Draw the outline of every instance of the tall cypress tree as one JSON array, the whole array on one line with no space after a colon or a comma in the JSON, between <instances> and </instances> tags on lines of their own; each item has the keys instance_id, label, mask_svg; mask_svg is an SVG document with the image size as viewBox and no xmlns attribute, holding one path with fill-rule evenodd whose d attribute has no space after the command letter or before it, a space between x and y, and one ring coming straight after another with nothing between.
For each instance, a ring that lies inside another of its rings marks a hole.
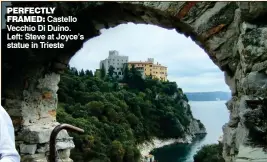
<instances>
[{"instance_id":1,"label":"tall cypress tree","mask_svg":"<svg viewBox=\"0 0 267 162\"><path fill-rule=\"evenodd\" d=\"M108 74L112 79L114 72L115 68L112 66L110 66L108 70Z\"/></svg>"},{"instance_id":2,"label":"tall cypress tree","mask_svg":"<svg viewBox=\"0 0 267 162\"><path fill-rule=\"evenodd\" d=\"M82 69L79 74L81 76L85 76L85 73L83 69Z\"/></svg>"},{"instance_id":3,"label":"tall cypress tree","mask_svg":"<svg viewBox=\"0 0 267 162\"><path fill-rule=\"evenodd\" d=\"M102 63L100 72L102 80L103 78L104 80L106 73L106 71L103 63Z\"/></svg>"},{"instance_id":4,"label":"tall cypress tree","mask_svg":"<svg viewBox=\"0 0 267 162\"><path fill-rule=\"evenodd\" d=\"M124 82L128 82L129 78L129 72L128 65L127 62L124 66L123 76L123 80Z\"/></svg>"}]
</instances>

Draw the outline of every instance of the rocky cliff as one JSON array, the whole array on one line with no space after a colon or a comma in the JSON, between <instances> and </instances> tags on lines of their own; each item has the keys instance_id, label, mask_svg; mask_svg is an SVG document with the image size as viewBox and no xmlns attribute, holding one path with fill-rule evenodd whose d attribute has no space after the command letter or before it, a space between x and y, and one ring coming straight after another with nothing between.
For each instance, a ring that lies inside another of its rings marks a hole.
<instances>
[{"instance_id":1,"label":"rocky cliff","mask_svg":"<svg viewBox=\"0 0 267 162\"><path fill-rule=\"evenodd\" d=\"M201 121L194 118L192 114L190 106L188 102L188 100L185 94L185 92L184 94L180 88L180 93L175 93L173 97L175 98L176 97L180 98L179 103L180 104L181 104L184 109L185 118L187 118L189 122L189 125L187 129L184 129L185 132L187 132L187 137L190 137L191 139L195 137L195 135L202 134L207 134L205 126L201 123Z\"/></svg>"},{"instance_id":2,"label":"rocky cliff","mask_svg":"<svg viewBox=\"0 0 267 162\"><path fill-rule=\"evenodd\" d=\"M191 113L189 116L188 114L188 116L190 123L188 131L188 136L192 136L192 138L196 137L194 136L200 134L205 134L207 133L206 130L205 126L202 124L200 120L195 119L192 115ZM188 109L186 111L190 111L192 110L188 110L190 109L190 105L187 102L183 101L184 106Z\"/></svg>"},{"instance_id":3,"label":"rocky cliff","mask_svg":"<svg viewBox=\"0 0 267 162\"><path fill-rule=\"evenodd\" d=\"M155 138L151 140L139 145L138 147L140 151L142 156L146 156L147 155L154 149L159 148L164 146L169 145L176 143L191 143L194 138L198 135L207 133L206 130L205 126L200 121L196 119L192 116L190 106L186 100L180 100L182 101L178 101L183 105L184 109L185 107L184 112L190 112L188 113L184 113L187 114L186 117L189 121L189 125L187 129L183 128L186 133L185 137L184 138L174 139L161 139ZM181 97L185 94L181 93L180 96ZM179 94L175 94L174 96L178 95ZM184 127L181 125L180 123L181 127Z\"/></svg>"}]
</instances>

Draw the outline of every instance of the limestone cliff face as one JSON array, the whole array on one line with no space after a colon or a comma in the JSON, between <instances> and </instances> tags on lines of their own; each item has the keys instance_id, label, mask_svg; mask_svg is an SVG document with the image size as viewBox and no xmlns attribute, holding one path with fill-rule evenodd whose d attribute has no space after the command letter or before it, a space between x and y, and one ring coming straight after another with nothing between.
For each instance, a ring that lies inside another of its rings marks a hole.
<instances>
[{"instance_id":1,"label":"limestone cliff face","mask_svg":"<svg viewBox=\"0 0 267 162\"><path fill-rule=\"evenodd\" d=\"M202 124L200 120L195 119L191 113L190 113L188 115L187 113L187 118L188 118L190 122L187 132L188 130L188 135L193 136L191 137L195 137L195 135L201 134L205 134L207 133L206 130L205 126ZM191 112L190 107L190 106L184 99L182 102L185 108L186 108L185 111L188 112L190 111Z\"/></svg>"},{"instance_id":2,"label":"limestone cliff face","mask_svg":"<svg viewBox=\"0 0 267 162\"><path fill-rule=\"evenodd\" d=\"M168 145L176 143L191 143L194 138L198 135L202 134L206 134L206 129L204 125L198 120L193 117L191 113L190 106L186 100L182 99L178 102L183 106L184 110L185 116L188 120L189 121L189 125L186 129L182 124L180 124L180 128L184 128L183 129L185 133L185 137L184 138L174 139L167 139L163 140L156 138L139 145L138 147L140 151L142 156L145 156L149 154L149 152L153 150L154 149L162 147ZM182 93L177 93L172 97L177 97L178 94L180 99L181 98L185 95Z\"/></svg>"},{"instance_id":3,"label":"limestone cliff face","mask_svg":"<svg viewBox=\"0 0 267 162\"><path fill-rule=\"evenodd\" d=\"M93 2L61 3L34 3L28 2L19 5L40 6L57 6L57 16L65 16L72 15L77 16L79 22L71 24L71 32L84 34L86 39L78 41L69 41L65 44L66 48L62 49L9 49L2 47L2 105L9 111L16 129L16 134L20 134L26 130L36 137L40 136L40 132L35 132L34 127L46 124L48 133L54 127L56 102L57 102L56 85L59 80L59 74L66 66L71 57L82 47L84 41L92 38L100 34L99 29L113 27L119 24L130 22L152 24L168 29L174 29L178 32L190 37L201 47L205 50L209 57L225 74L225 81L229 86L232 92L232 98L227 104L230 114L230 121L224 125L223 130L224 134L223 139L223 156L227 162L238 161L266 161L267 155L262 148L267 146L266 113L266 103L253 106L247 104L247 100L259 100L259 98L267 98L267 8L267 2L118 2L105 2L97 3ZM31 144L26 150L24 146L28 144L28 139L20 138L17 142L20 153L25 152L25 156L34 159L45 159L44 153L36 150L41 150L43 144L35 137ZM193 119L188 132L198 132L197 124ZM4 28L2 35L7 35ZM3 38L1 43L8 43Z\"/></svg>"},{"instance_id":4,"label":"limestone cliff face","mask_svg":"<svg viewBox=\"0 0 267 162\"><path fill-rule=\"evenodd\" d=\"M192 114L190 106L187 100L185 100L185 94L181 91L180 93L176 93L173 97L177 97L177 95L180 99L179 104L182 105L184 112L185 116L188 120L189 122L189 126L186 128L184 128L185 133L186 131L187 136L189 136L193 138L196 136L194 135L203 134L207 134L205 126L201 123L201 121L194 118Z\"/></svg>"},{"instance_id":5,"label":"limestone cliff face","mask_svg":"<svg viewBox=\"0 0 267 162\"><path fill-rule=\"evenodd\" d=\"M201 123L202 122L193 118L192 119L191 123L190 121L189 132L192 132L190 133L196 135L201 134L205 134L207 133L206 130L205 126Z\"/></svg>"}]
</instances>

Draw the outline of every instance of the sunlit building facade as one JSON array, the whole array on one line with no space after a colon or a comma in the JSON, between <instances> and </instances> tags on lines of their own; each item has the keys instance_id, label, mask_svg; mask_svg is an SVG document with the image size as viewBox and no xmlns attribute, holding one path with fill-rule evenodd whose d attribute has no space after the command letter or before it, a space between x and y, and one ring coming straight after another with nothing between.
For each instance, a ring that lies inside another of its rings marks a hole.
<instances>
[{"instance_id":1,"label":"sunlit building facade","mask_svg":"<svg viewBox=\"0 0 267 162\"><path fill-rule=\"evenodd\" d=\"M167 81L167 67L162 65L157 62L158 63L154 64L154 59L149 57L147 61L132 61L128 62L128 66L129 70L133 65L137 70L143 71L144 75L148 77L148 76L152 76L152 78L156 78L162 81Z\"/></svg>"}]
</instances>

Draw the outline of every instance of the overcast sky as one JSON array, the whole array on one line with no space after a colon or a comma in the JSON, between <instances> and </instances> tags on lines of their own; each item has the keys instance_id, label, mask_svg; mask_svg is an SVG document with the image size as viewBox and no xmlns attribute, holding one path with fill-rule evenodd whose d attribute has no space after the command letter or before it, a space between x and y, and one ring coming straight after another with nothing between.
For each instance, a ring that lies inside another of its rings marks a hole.
<instances>
[{"instance_id":1,"label":"overcast sky","mask_svg":"<svg viewBox=\"0 0 267 162\"><path fill-rule=\"evenodd\" d=\"M108 57L108 50L118 50L120 54L129 56L129 61L144 61L151 56L157 62L168 67L168 80L177 82L178 86L182 88L184 92L196 92L219 91L230 91L224 80L224 75L214 63L210 59L204 51L189 38L187 38L183 35L179 34L174 30L169 30L155 26L150 25L127 23L129 24L123 24L113 28L101 30L101 35L86 42L83 47L75 55L70 62L70 66L75 67L79 70L84 69L94 70L99 67L99 61Z\"/></svg>"}]
</instances>

